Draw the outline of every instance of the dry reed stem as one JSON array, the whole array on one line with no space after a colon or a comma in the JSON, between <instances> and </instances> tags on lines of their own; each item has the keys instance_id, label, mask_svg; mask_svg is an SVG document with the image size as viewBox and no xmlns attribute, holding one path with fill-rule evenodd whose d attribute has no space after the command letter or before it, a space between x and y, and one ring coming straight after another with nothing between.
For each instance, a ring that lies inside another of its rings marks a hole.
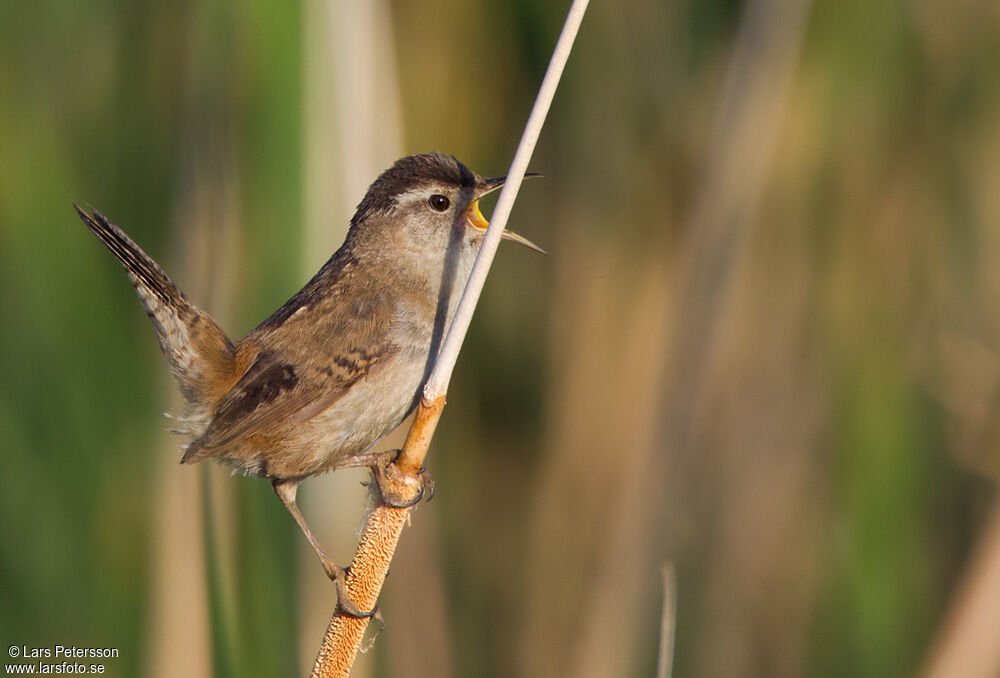
<instances>
[{"instance_id":1,"label":"dry reed stem","mask_svg":"<svg viewBox=\"0 0 1000 678\"><path fill-rule=\"evenodd\" d=\"M661 629L658 661L657 678L671 678L673 665L676 617L676 582L675 571L672 563L665 563L661 571L663 582L663 608L661 618Z\"/></svg>"},{"instance_id":2,"label":"dry reed stem","mask_svg":"<svg viewBox=\"0 0 1000 678\"><path fill-rule=\"evenodd\" d=\"M347 596L360 609L369 610L375 607L402 531L408 519L410 509L378 505L369 513L346 579ZM350 672L369 622L369 618L356 618L342 614L338 606L334 611L310 675L314 678L346 677ZM396 463L400 471L407 474L415 473L422 468L433 434L445 404L445 396L432 402L420 401L412 427Z\"/></svg>"},{"instance_id":3,"label":"dry reed stem","mask_svg":"<svg viewBox=\"0 0 1000 678\"><path fill-rule=\"evenodd\" d=\"M587 7L590 0L573 0L541 84L484 239L454 317L427 382L411 428L401 453L393 463L402 476L410 476L422 469L429 445L444 406L448 384L483 286L518 191ZM349 599L360 609L371 609L375 606L402 530L410 510L378 505L369 513L345 583ZM340 613L339 606L334 611L311 674L314 678L345 677L349 674L369 619L348 617ZM412 491L390 475L387 479L390 491Z\"/></svg>"},{"instance_id":4,"label":"dry reed stem","mask_svg":"<svg viewBox=\"0 0 1000 678\"><path fill-rule=\"evenodd\" d=\"M147 639L147 675L153 678L169 678L182 675L191 678L207 678L212 675L213 625L226 636L227 643L236 633L232 608L222 608L219 620L213 619L210 592L213 586L233 586L232 580L212 582L217 571L235 571L236 556L233 526L229 485L214 482L230 474L207 466L199 470L193 483L189 471L177 463L177 438L172 435L158 464L155 537L151 542L153 550L152 609ZM186 117L180 150L182 178L174 202L173 229L176 234L177 272L191 298L205 300L214 317L225 325L233 309L235 269L241 236L238 208L240 192L235 170L234 144L228 136L213 144L203 143L214 131L205 126L200 93L210 85L208 74L196 64L203 63L205 54L198 54L184 74ZM182 409L175 383L163 383L170 412ZM206 536L215 552L216 564L212 567L206 552ZM222 600L233 600L230 589L223 589ZM231 243L222 253L218 243ZM202 483L210 484L204 493ZM195 49L205 49L200 42Z\"/></svg>"}]
</instances>

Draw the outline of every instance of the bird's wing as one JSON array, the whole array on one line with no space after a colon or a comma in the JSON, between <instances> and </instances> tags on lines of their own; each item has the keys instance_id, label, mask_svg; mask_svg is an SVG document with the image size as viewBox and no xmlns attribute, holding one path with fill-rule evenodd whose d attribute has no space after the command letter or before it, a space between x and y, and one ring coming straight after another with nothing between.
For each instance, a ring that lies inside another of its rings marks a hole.
<instances>
[{"instance_id":1,"label":"bird's wing","mask_svg":"<svg viewBox=\"0 0 1000 678\"><path fill-rule=\"evenodd\" d=\"M386 318L385 313L376 313L374 308L366 308L364 313L348 313L349 321L344 320L344 314L324 314L331 322L306 324L303 317L300 328L298 316L284 323L279 340L264 342L264 348L244 375L221 400L206 431L189 445L182 462L191 463L212 455L223 448L246 442L254 435L263 441L279 440L288 426L305 422L329 408L355 384L385 364L400 349L387 336L388 322L376 322L374 318Z\"/></svg>"}]
</instances>

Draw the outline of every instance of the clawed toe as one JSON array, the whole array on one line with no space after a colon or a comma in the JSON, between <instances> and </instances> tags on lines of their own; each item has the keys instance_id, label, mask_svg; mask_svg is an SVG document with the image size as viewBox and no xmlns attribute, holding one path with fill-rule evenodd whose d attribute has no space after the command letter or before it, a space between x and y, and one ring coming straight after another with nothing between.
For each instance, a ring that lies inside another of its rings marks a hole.
<instances>
[{"instance_id":1,"label":"clawed toe","mask_svg":"<svg viewBox=\"0 0 1000 678\"><path fill-rule=\"evenodd\" d=\"M421 499L425 498L428 502L433 499L435 495L435 484L430 474L425 467L421 467L417 474L420 475L422 482Z\"/></svg>"},{"instance_id":2,"label":"clawed toe","mask_svg":"<svg viewBox=\"0 0 1000 678\"><path fill-rule=\"evenodd\" d=\"M332 581L334 582L337 593L337 608L340 613L346 616L362 619L369 618L381 618L377 603L372 610L365 612L360 610L350 598L347 592L346 583L348 568L339 567L331 563L324 563L324 568Z\"/></svg>"},{"instance_id":3,"label":"clawed toe","mask_svg":"<svg viewBox=\"0 0 1000 678\"><path fill-rule=\"evenodd\" d=\"M394 450L383 455L370 466L372 471L382 504L396 508L408 508L417 504L426 496L433 496L434 489L433 482L423 468L415 474L405 474L401 472L395 462L400 450Z\"/></svg>"}]
</instances>

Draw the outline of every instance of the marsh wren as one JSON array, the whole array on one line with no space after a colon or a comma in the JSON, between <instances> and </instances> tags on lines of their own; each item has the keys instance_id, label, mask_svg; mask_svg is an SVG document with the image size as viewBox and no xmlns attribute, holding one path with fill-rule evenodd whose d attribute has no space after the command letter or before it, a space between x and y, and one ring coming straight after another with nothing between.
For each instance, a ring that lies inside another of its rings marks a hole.
<instances>
[{"instance_id":1,"label":"marsh wren","mask_svg":"<svg viewBox=\"0 0 1000 678\"><path fill-rule=\"evenodd\" d=\"M415 408L488 226L478 206L478 199L503 185L504 178L484 179L450 156L434 153L402 158L375 180L358 206L345 241L316 275L295 295L243 339L233 342L210 316L190 302L164 272L132 239L95 209L90 214L76 206L79 216L124 266L155 328L156 337L187 404L181 422L188 439L181 463L189 464L210 458L249 475L267 478L319 557L328 576L337 583L340 603L348 614L365 615L353 608L343 595L343 569L332 562L314 536L296 503L297 487L305 478L344 467L372 466L377 480L391 458L371 448ZM503 238L543 251L523 237L505 230Z\"/></svg>"}]
</instances>

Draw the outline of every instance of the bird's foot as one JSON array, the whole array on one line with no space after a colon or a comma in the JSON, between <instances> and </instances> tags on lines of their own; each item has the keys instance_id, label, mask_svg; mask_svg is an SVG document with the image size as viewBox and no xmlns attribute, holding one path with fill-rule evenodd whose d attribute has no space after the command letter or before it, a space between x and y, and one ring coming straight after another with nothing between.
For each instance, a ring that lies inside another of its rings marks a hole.
<instances>
[{"instance_id":1,"label":"bird's foot","mask_svg":"<svg viewBox=\"0 0 1000 678\"><path fill-rule=\"evenodd\" d=\"M395 462L401 450L392 450L379 456L370 466L372 471L381 502L385 505L397 508L408 508L418 503L424 498L432 499L434 492L434 484L426 470L422 467L415 475L402 472Z\"/></svg>"},{"instance_id":2,"label":"bird's foot","mask_svg":"<svg viewBox=\"0 0 1000 678\"><path fill-rule=\"evenodd\" d=\"M381 616L377 605L371 610L367 612L361 611L350 598L347 591L346 582L348 568L338 566L328 559L323 561L323 566L329 578L334 582L337 593L337 611L346 616L362 619L374 617L380 619Z\"/></svg>"}]
</instances>

